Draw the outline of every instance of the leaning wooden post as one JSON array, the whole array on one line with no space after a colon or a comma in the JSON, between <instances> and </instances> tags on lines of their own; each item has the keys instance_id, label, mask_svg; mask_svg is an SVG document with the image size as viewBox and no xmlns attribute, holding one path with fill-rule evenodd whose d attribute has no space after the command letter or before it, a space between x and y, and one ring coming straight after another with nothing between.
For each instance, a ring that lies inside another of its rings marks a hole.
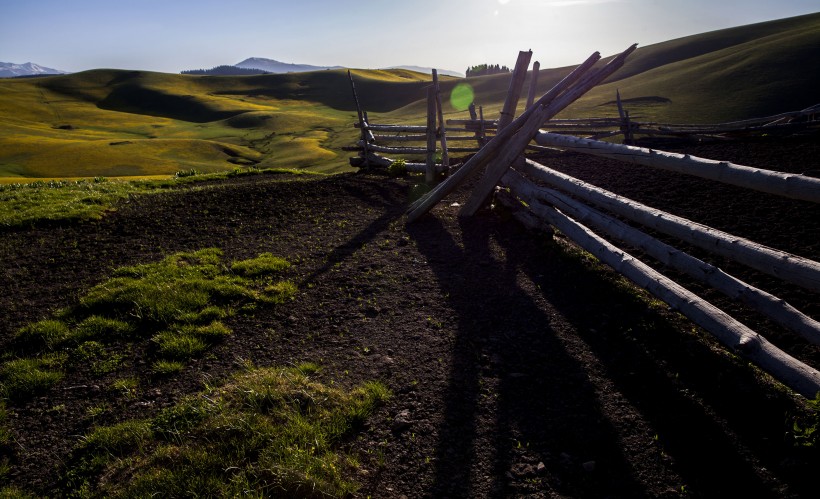
<instances>
[{"instance_id":1,"label":"leaning wooden post","mask_svg":"<svg viewBox=\"0 0 820 499\"><path fill-rule=\"evenodd\" d=\"M366 123L365 114L362 110L350 69L347 71L357 111L359 123L361 128L361 140L363 144L363 150L361 154L364 159L363 166L368 167L368 140Z\"/></svg>"},{"instance_id":2,"label":"leaning wooden post","mask_svg":"<svg viewBox=\"0 0 820 499\"><path fill-rule=\"evenodd\" d=\"M600 54L596 51L583 63L575 69L552 89L540 98L536 105L527 110L514 120L512 124L499 132L457 171L427 194L410 205L408 211L407 222L411 223L426 213L437 203L453 190L462 182L498 155L500 149L529 118L533 114L545 104L553 101L560 94L587 73L600 58Z\"/></svg>"},{"instance_id":3,"label":"leaning wooden post","mask_svg":"<svg viewBox=\"0 0 820 499\"><path fill-rule=\"evenodd\" d=\"M552 99L545 99L546 95L539 100L538 104L527 110L540 118L540 122L536 120L528 120L520 128L504 150L492 164L487 169L484 176L476 185L470 197L459 212L459 216L473 216L487 200L500 180L511 164L524 150L544 122L550 119L623 66L625 59L637 48L635 44L611 60L603 67L591 73L587 74L575 84L559 95L555 95ZM522 117L529 113L525 112Z\"/></svg>"},{"instance_id":4,"label":"leaning wooden post","mask_svg":"<svg viewBox=\"0 0 820 499\"><path fill-rule=\"evenodd\" d=\"M533 105L536 93L540 67L540 63L537 61L533 63L532 75L528 91L528 95L526 103L526 108L528 109Z\"/></svg>"},{"instance_id":5,"label":"leaning wooden post","mask_svg":"<svg viewBox=\"0 0 820 499\"><path fill-rule=\"evenodd\" d=\"M624 136L624 142L630 145L629 128L629 123L628 116L623 109L621 97L618 89L616 89L616 99L617 107L621 123L620 129Z\"/></svg>"},{"instance_id":6,"label":"leaning wooden post","mask_svg":"<svg viewBox=\"0 0 820 499\"><path fill-rule=\"evenodd\" d=\"M513 121L523 86L527 71L532 55L532 50L526 52L520 51L516 64L513 71L508 90L508 94L497 125L497 133Z\"/></svg>"},{"instance_id":7,"label":"leaning wooden post","mask_svg":"<svg viewBox=\"0 0 820 499\"><path fill-rule=\"evenodd\" d=\"M425 179L426 183L431 184L435 182L436 174L436 164L435 160L436 142L436 95L435 86L428 87L427 98L427 146L426 169Z\"/></svg>"}]
</instances>

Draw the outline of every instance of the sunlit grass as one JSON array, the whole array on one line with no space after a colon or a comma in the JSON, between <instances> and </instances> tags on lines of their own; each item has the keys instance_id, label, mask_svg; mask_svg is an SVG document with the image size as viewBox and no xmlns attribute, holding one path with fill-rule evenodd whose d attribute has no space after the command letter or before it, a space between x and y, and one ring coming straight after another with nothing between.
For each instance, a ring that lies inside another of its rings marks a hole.
<instances>
[{"instance_id":1,"label":"sunlit grass","mask_svg":"<svg viewBox=\"0 0 820 499\"><path fill-rule=\"evenodd\" d=\"M199 356L231 335L232 331L222 320L251 307L277 305L293 299L297 291L295 284L280 277L289 266L288 262L269 253L247 260L225 262L220 249L210 248L194 252L173 254L158 262L118 268L112 277L91 288L72 308L61 311L56 317L25 325L16 336L13 348L22 355L9 360L0 367L0 379L3 394L11 398L22 398L46 391L63 378L66 368L87 370L92 376L102 377L126 367L133 349L141 349L153 362L152 371L158 375L170 375L181 371L189 360Z\"/></svg>"},{"instance_id":2,"label":"sunlit grass","mask_svg":"<svg viewBox=\"0 0 820 499\"><path fill-rule=\"evenodd\" d=\"M101 496L147 497L152 495L231 497L240 495L294 497L345 497L356 491L356 485L346 477L356 461L339 450L340 441L355 432L376 407L391 396L382 384L371 382L350 391L329 387L310 378L316 367L308 364L305 369L253 368L237 375L226 383L183 401L162 411L154 419L128 421L96 428L84 437L68 467L67 482L71 490L83 489Z\"/></svg>"},{"instance_id":3,"label":"sunlit grass","mask_svg":"<svg viewBox=\"0 0 820 499\"><path fill-rule=\"evenodd\" d=\"M134 195L154 194L185 184L218 180L239 176L287 174L309 174L314 172L283 168L236 168L231 171L218 173L204 174L159 180L128 181L112 180L102 177L87 180L67 181L41 181L25 184L0 184L0 227L17 227L46 222L74 222L82 220L99 219L107 212L114 210L118 202Z\"/></svg>"}]
</instances>

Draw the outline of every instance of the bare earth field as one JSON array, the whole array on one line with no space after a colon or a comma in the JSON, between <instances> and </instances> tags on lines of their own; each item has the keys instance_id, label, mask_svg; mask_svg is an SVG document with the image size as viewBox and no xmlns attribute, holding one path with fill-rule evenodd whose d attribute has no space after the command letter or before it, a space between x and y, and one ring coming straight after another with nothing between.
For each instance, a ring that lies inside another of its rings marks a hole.
<instances>
[{"instance_id":1,"label":"bare earth field","mask_svg":"<svg viewBox=\"0 0 820 499\"><path fill-rule=\"evenodd\" d=\"M73 371L45 396L7 405L14 445L1 449L11 460L10 483L38 495L61 496L61 472L80 436L96 425L150 415L234 371L250 359L257 366L319 363L321 381L351 388L365 380L383 380L395 396L373 416L357 438L345 444L362 462L356 477L364 497L816 497L817 449L797 446L791 433L793 421L804 414L802 402L662 305L654 304L585 255L571 249L562 236L529 234L501 210L486 210L471 219L458 220L453 202L463 202L469 191L459 190L420 221L405 227L402 217L411 187L408 180L361 174L316 178L280 176L245 177L220 182L216 188L183 187L173 192L133 198L100 221L5 231L0 239L0 344L7 348L18 328L70 304L119 266L156 261L171 253L218 246L229 259L249 258L268 251L294 262L287 275L300 289L290 305L227 319L234 333L214 350L215 356L193 361L178 377L152 378L138 358L117 376L139 377L140 390L134 399L116 399L104 388L109 381ZM820 261L820 207L571 153L547 153L539 161L648 204L799 255ZM817 175L820 170L820 140L808 139L686 146L685 152L750 165ZM709 297L796 357L820 368L820 352L736 305L710 293ZM741 276L766 288L816 318L820 315L817 296L744 271ZM92 417L87 410L105 403L109 409ZM742 269L716 261L731 272Z\"/></svg>"}]
</instances>

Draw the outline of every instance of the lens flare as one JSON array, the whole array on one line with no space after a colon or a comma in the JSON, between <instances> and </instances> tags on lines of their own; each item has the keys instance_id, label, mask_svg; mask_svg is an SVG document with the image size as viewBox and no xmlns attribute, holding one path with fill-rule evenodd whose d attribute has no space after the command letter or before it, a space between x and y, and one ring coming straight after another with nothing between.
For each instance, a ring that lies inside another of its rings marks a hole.
<instances>
[{"instance_id":1,"label":"lens flare","mask_svg":"<svg viewBox=\"0 0 820 499\"><path fill-rule=\"evenodd\" d=\"M458 83L453 89L450 96L450 103L453 108L459 111L465 111L474 100L474 92L471 86L466 83Z\"/></svg>"}]
</instances>

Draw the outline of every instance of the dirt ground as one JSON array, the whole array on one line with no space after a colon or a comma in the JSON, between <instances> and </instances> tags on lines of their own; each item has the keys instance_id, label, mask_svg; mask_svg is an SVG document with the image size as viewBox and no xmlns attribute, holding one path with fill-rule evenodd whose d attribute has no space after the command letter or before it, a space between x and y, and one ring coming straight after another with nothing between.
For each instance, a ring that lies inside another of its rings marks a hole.
<instances>
[{"instance_id":1,"label":"dirt ground","mask_svg":"<svg viewBox=\"0 0 820 499\"><path fill-rule=\"evenodd\" d=\"M6 349L18 328L70 304L116 267L157 260L170 253L219 246L228 259L249 258L267 250L293 261L288 277L300 286L296 300L282 308L228 319L234 334L215 349L216 358L196 360L175 379L153 379L138 360L110 377L137 376L142 382L135 400L112 400L106 382L73 371L46 396L8 406L14 445L1 450L12 458L11 483L39 495L60 496L60 473L72 447L89 428L131 417L146 417L234 371L249 360L258 366L316 362L322 366L321 379L346 387L371 379L384 381L395 395L346 446L360 457L360 497L816 497L817 449L796 446L790 428L803 403L666 307L652 304L584 254L572 251L562 236L528 233L501 209L486 210L467 220L455 216L468 191L455 192L421 220L406 227L403 218L412 181L357 173L324 178L264 176L223 181L214 189L183 188L165 194L132 198L100 221L5 231L0 239L0 342ZM617 162L558 152L541 154L536 160L637 200L774 247L820 261L819 207ZM750 165L817 175L820 170L820 142L815 139L684 145L687 153ZM714 292L703 291L717 305L732 312L794 356L820 368L820 352ZM714 263L782 297L814 318L820 317L817 296L713 258ZM88 408L108 404L105 413L91 417Z\"/></svg>"}]
</instances>

